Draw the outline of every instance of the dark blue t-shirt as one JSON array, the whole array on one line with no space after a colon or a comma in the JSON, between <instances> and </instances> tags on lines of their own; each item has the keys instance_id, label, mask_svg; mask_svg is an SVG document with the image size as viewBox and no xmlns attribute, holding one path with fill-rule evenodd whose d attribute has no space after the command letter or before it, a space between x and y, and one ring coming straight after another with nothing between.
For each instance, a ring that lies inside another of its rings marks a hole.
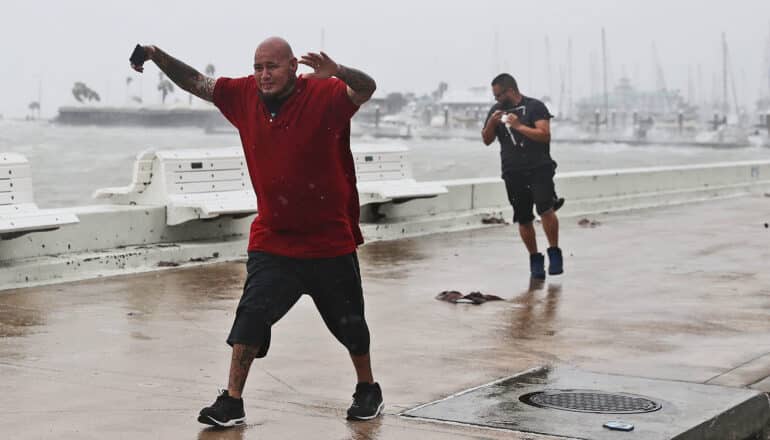
<instances>
[{"instance_id":1,"label":"dark blue t-shirt","mask_svg":"<svg viewBox=\"0 0 770 440\"><path fill-rule=\"evenodd\" d=\"M509 129L501 122L496 128L495 132L501 146L501 160L503 173L514 171L533 169L548 164L554 164L550 154L550 144L538 142L527 137L513 129ZM543 102L533 98L523 96L518 105L507 107L497 102L489 111L485 123L495 111L501 110L507 113L514 113L524 125L534 128L537 121L542 120L550 120L552 116Z\"/></svg>"}]
</instances>

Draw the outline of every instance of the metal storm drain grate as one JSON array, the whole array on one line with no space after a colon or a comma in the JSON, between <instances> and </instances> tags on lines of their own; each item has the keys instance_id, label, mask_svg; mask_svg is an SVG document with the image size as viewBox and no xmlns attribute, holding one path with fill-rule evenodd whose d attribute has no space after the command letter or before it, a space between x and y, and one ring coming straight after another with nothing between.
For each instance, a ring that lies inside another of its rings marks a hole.
<instances>
[{"instance_id":1,"label":"metal storm drain grate","mask_svg":"<svg viewBox=\"0 0 770 440\"><path fill-rule=\"evenodd\" d=\"M567 366L557 365L532 369L402 412L403 417L419 420L432 420L527 433L536 433L560 438L607 439L635 438L656 439L667 438L704 439L704 425L713 439L750 438L767 427L767 399L765 395L740 389L734 389L697 384L590 372ZM631 429L635 424L634 432L625 436L607 431Z\"/></svg>"},{"instance_id":2,"label":"metal storm drain grate","mask_svg":"<svg viewBox=\"0 0 770 440\"><path fill-rule=\"evenodd\" d=\"M613 414L623 414L652 412L660 409L662 405L642 396L622 393L612 393L588 390L546 390L546 391L531 393L521 396L520 401L533 406L579 412Z\"/></svg>"}]
</instances>

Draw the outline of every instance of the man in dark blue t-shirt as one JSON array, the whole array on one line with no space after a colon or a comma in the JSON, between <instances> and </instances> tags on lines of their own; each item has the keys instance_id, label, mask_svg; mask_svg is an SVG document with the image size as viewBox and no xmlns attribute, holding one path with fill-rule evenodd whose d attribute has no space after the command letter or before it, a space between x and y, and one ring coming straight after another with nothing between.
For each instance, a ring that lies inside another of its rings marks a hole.
<instances>
[{"instance_id":1,"label":"man in dark blue t-shirt","mask_svg":"<svg viewBox=\"0 0 770 440\"><path fill-rule=\"evenodd\" d=\"M555 164L550 155L550 120L552 116L542 101L522 95L514 78L506 72L494 78L492 82L492 91L497 102L490 110L482 132L484 144L489 145L497 138L501 147L502 175L510 202L514 211L514 222L519 223L519 233L530 254L531 277L539 279L545 279L544 255L538 252L535 230L532 223L535 218L532 211L534 206L541 218L544 231L549 243L547 251L549 262L548 274L555 275L563 273L563 260L561 250L558 246L559 225L555 210L561 206L563 199L556 199L554 184Z\"/></svg>"}]
</instances>

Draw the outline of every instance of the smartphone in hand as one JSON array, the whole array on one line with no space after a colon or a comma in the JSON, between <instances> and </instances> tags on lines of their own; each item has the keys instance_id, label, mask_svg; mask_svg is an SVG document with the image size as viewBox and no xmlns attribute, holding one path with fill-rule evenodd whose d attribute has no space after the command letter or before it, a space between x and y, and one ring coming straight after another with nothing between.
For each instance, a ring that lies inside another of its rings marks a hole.
<instances>
[{"instance_id":1,"label":"smartphone in hand","mask_svg":"<svg viewBox=\"0 0 770 440\"><path fill-rule=\"evenodd\" d=\"M148 60L148 55L146 51L142 45L137 44L129 59L132 65L138 66L142 66L144 62Z\"/></svg>"}]
</instances>

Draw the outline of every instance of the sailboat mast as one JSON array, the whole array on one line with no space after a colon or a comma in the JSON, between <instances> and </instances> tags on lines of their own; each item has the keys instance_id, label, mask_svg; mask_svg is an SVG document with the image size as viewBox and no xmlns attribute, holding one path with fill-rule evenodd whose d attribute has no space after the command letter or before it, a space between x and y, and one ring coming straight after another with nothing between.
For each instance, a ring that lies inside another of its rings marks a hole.
<instances>
[{"instance_id":1,"label":"sailboat mast","mask_svg":"<svg viewBox=\"0 0 770 440\"><path fill-rule=\"evenodd\" d=\"M728 72L727 49L726 35L723 31L722 36L722 46L723 70L722 74L723 90L723 101L722 106L725 116L729 111L728 84Z\"/></svg>"},{"instance_id":2,"label":"sailboat mast","mask_svg":"<svg viewBox=\"0 0 770 440\"><path fill-rule=\"evenodd\" d=\"M573 74L572 61L572 36L567 43L567 102L567 114L570 119L572 116L572 78Z\"/></svg>"},{"instance_id":3,"label":"sailboat mast","mask_svg":"<svg viewBox=\"0 0 770 440\"><path fill-rule=\"evenodd\" d=\"M494 36L494 52L493 54L494 60L493 62L495 71L495 75L499 74L501 70L500 71L499 50L499 35L497 31L495 31Z\"/></svg>"},{"instance_id":4,"label":"sailboat mast","mask_svg":"<svg viewBox=\"0 0 770 440\"><path fill-rule=\"evenodd\" d=\"M703 73L702 69L702 65L699 63L697 66L697 87L698 105L705 109L707 106L707 95L704 89Z\"/></svg>"},{"instance_id":5,"label":"sailboat mast","mask_svg":"<svg viewBox=\"0 0 770 440\"><path fill-rule=\"evenodd\" d=\"M546 34L545 41L546 70L547 74L547 90L545 94L553 99L555 94L554 92L552 72L551 59L551 49L549 37Z\"/></svg>"},{"instance_id":6,"label":"sailboat mast","mask_svg":"<svg viewBox=\"0 0 770 440\"><path fill-rule=\"evenodd\" d=\"M770 99L770 35L769 33L766 41L765 52L765 64L764 69L767 69L763 73L767 82L766 84L767 88L765 92Z\"/></svg>"},{"instance_id":7,"label":"sailboat mast","mask_svg":"<svg viewBox=\"0 0 770 440\"><path fill-rule=\"evenodd\" d=\"M654 40L652 44L653 59L653 63L655 68L656 76L656 90L663 96L664 111L668 113L671 109L671 105L667 87L664 73L658 56L657 47Z\"/></svg>"},{"instance_id":8,"label":"sailboat mast","mask_svg":"<svg viewBox=\"0 0 770 440\"><path fill-rule=\"evenodd\" d=\"M38 109L37 107L38 114L38 118L39 120L41 115L42 109L42 79L39 79L38 86Z\"/></svg>"},{"instance_id":9,"label":"sailboat mast","mask_svg":"<svg viewBox=\"0 0 770 440\"><path fill-rule=\"evenodd\" d=\"M602 43L603 72L603 87L604 109L604 117L606 121L609 116L609 104L608 89L607 66L607 56L606 43L605 30L603 27L601 31Z\"/></svg>"}]
</instances>

